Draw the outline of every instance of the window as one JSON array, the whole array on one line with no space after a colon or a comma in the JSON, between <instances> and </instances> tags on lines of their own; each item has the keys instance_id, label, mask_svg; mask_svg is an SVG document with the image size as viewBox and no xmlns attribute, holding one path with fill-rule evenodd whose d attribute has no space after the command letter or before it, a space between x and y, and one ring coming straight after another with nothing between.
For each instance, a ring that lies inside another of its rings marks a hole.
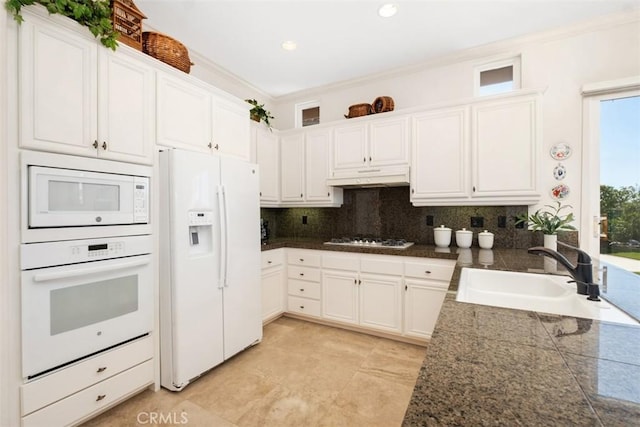
<instances>
[{"instance_id":1,"label":"window","mask_svg":"<svg viewBox=\"0 0 640 427\"><path fill-rule=\"evenodd\" d=\"M481 96L509 92L520 88L520 57L505 59L507 60L496 61L475 67L475 96Z\"/></svg>"},{"instance_id":2,"label":"window","mask_svg":"<svg viewBox=\"0 0 640 427\"><path fill-rule=\"evenodd\" d=\"M310 101L302 103L296 104L296 116L295 125L297 128L302 127L319 124L320 122L320 110L319 101Z\"/></svg>"}]
</instances>

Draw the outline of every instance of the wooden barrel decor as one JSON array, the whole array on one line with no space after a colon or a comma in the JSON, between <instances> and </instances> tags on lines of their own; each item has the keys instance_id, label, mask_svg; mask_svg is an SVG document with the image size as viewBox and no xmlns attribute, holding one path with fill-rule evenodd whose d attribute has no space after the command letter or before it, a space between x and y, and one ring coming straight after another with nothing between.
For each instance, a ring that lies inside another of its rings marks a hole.
<instances>
[{"instance_id":1,"label":"wooden barrel decor","mask_svg":"<svg viewBox=\"0 0 640 427\"><path fill-rule=\"evenodd\" d=\"M377 97L374 101L372 105L373 107L374 113L378 113L392 111L394 110L394 102L392 98L387 96L380 96L382 97Z\"/></svg>"}]
</instances>

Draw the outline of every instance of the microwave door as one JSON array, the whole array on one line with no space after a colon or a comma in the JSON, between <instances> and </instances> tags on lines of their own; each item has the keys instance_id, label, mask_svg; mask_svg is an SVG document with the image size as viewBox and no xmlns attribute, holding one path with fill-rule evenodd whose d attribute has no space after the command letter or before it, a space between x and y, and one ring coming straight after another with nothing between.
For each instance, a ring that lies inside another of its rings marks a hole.
<instances>
[{"instance_id":1,"label":"microwave door","mask_svg":"<svg viewBox=\"0 0 640 427\"><path fill-rule=\"evenodd\" d=\"M70 170L32 166L29 169L29 228L129 224L134 222L134 176Z\"/></svg>"}]
</instances>

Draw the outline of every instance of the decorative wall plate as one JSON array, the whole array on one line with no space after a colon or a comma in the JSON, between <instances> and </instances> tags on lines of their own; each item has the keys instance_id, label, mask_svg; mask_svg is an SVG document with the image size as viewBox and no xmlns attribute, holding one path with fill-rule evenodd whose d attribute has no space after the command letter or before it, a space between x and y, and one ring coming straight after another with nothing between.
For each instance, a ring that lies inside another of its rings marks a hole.
<instances>
[{"instance_id":1,"label":"decorative wall plate","mask_svg":"<svg viewBox=\"0 0 640 427\"><path fill-rule=\"evenodd\" d=\"M565 199L569 195L570 191L570 188L565 184L559 184L557 185L551 189L551 195L554 199L559 200Z\"/></svg>"},{"instance_id":2,"label":"decorative wall plate","mask_svg":"<svg viewBox=\"0 0 640 427\"><path fill-rule=\"evenodd\" d=\"M566 170L565 166L560 163L553 169L553 175L555 179L559 181L564 179L566 175Z\"/></svg>"},{"instance_id":3,"label":"decorative wall plate","mask_svg":"<svg viewBox=\"0 0 640 427\"><path fill-rule=\"evenodd\" d=\"M551 157L556 160L564 160L570 157L572 152L571 148L568 144L564 143L558 143L551 148L550 153Z\"/></svg>"}]
</instances>

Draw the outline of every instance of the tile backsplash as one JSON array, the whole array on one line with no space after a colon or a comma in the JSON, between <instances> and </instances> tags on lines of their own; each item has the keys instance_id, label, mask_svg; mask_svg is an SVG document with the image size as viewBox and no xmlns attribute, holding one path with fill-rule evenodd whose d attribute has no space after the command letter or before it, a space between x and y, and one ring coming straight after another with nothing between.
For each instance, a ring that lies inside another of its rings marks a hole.
<instances>
[{"instance_id":1,"label":"tile backsplash","mask_svg":"<svg viewBox=\"0 0 640 427\"><path fill-rule=\"evenodd\" d=\"M543 236L538 232L534 233L523 228L515 228L515 216L527 211L527 206L469 206L447 207L413 207L410 202L409 187L391 187L387 188L345 189L343 206L339 208L261 208L261 217L269 222L270 238L317 238L328 239L332 237L354 236L392 238L402 238L421 244L434 245L433 229L443 224L454 231L463 228L474 231L473 245L477 247L477 233L487 229L495 234L494 246L501 248L525 248L542 244ZM559 233L559 240L575 245L579 242L577 232ZM302 223L306 216L306 224ZM451 244L455 244L454 236Z\"/></svg>"}]
</instances>

